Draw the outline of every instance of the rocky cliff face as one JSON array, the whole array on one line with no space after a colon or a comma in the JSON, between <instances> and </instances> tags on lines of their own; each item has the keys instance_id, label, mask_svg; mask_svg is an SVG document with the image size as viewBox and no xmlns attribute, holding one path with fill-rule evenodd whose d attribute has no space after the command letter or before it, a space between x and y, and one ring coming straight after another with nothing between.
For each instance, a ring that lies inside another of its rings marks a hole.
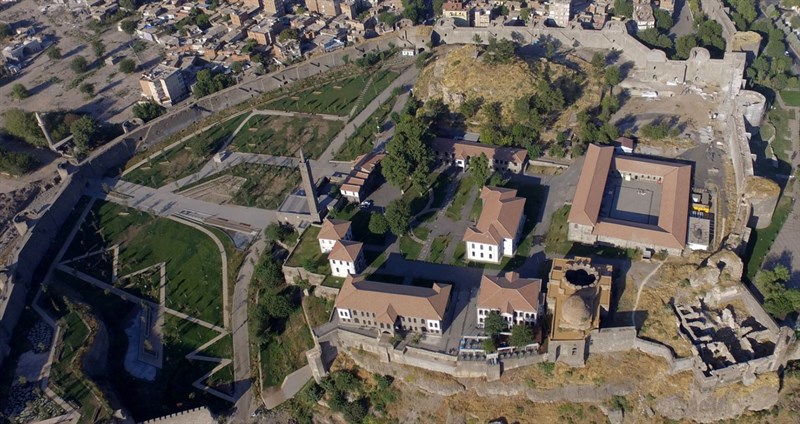
<instances>
[{"instance_id":1,"label":"rocky cliff face","mask_svg":"<svg viewBox=\"0 0 800 424\"><path fill-rule=\"evenodd\" d=\"M693 389L688 397L670 396L655 400L655 410L659 415L674 420L689 420L706 423L735 418L748 411L757 411L772 408L777 402L779 398L779 390L777 377L762 376L758 378L768 380L761 384L748 387L743 386L739 383L709 392Z\"/></svg>"}]
</instances>

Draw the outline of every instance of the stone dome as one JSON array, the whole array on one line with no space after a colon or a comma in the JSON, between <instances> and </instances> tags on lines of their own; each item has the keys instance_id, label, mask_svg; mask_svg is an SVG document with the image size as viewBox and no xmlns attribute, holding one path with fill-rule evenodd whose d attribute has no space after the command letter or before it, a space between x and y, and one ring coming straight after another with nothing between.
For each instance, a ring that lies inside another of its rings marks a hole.
<instances>
[{"instance_id":1,"label":"stone dome","mask_svg":"<svg viewBox=\"0 0 800 424\"><path fill-rule=\"evenodd\" d=\"M591 324L592 314L591 308L586 299L578 293L575 293L564 302L561 313L561 322L563 327L574 329L588 329Z\"/></svg>"}]
</instances>

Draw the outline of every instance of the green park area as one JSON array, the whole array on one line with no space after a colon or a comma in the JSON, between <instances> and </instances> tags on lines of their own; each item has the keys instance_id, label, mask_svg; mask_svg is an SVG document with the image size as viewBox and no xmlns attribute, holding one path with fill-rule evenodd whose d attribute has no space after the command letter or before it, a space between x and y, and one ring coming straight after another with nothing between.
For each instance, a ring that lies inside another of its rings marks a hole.
<instances>
[{"instance_id":1,"label":"green park area","mask_svg":"<svg viewBox=\"0 0 800 424\"><path fill-rule=\"evenodd\" d=\"M335 154L333 159L337 161L351 161L355 159L359 156L367 153L373 150L373 144L376 139L376 134L381 133L381 127L388 118L392 109L391 101L383 104L360 126L359 126L354 134L348 136L345 142L342 146Z\"/></svg>"},{"instance_id":2,"label":"green park area","mask_svg":"<svg viewBox=\"0 0 800 424\"><path fill-rule=\"evenodd\" d=\"M344 127L344 122L337 120L328 120L305 116L292 117L265 115L256 115L251 117L233 139L232 149L240 152L262 154L277 156L297 156L301 147L307 157L318 158L325 150L336 135Z\"/></svg>"},{"instance_id":3,"label":"green park area","mask_svg":"<svg viewBox=\"0 0 800 424\"><path fill-rule=\"evenodd\" d=\"M209 130L200 132L179 145L158 155L139 167L126 174L123 179L130 182L156 188L198 172L223 145L245 118L248 114L242 114L218 124ZM140 161L142 157L136 156L127 166L131 166Z\"/></svg>"},{"instance_id":4,"label":"green park area","mask_svg":"<svg viewBox=\"0 0 800 424\"><path fill-rule=\"evenodd\" d=\"M314 226L310 226L302 235L299 240L297 245L289 257L286 262L286 266L293 267L301 267L310 272L320 274L327 274L329 270L329 264L326 254L321 253L318 238L320 227Z\"/></svg>"},{"instance_id":5,"label":"green park area","mask_svg":"<svg viewBox=\"0 0 800 424\"><path fill-rule=\"evenodd\" d=\"M792 199L787 196L782 196L778 203L769 226L762 229L753 229L751 235L751 240L749 244L746 257L749 258L746 264L747 279L753 281L772 245L792 210Z\"/></svg>"},{"instance_id":6,"label":"green park area","mask_svg":"<svg viewBox=\"0 0 800 424\"><path fill-rule=\"evenodd\" d=\"M395 79L399 74L389 71L379 71L371 81L368 72L333 81L318 87L308 89L294 93L265 105L262 109L267 109L337 115L348 115L355 107L357 112L361 110Z\"/></svg>"},{"instance_id":7,"label":"green park area","mask_svg":"<svg viewBox=\"0 0 800 424\"><path fill-rule=\"evenodd\" d=\"M232 197L228 203L241 206L256 207L264 209L277 209L286 196L301 182L298 168L291 168L253 163L241 163L221 172L207 177L189 185L182 189L181 194L193 188L221 177L231 176L243 179L240 187L235 192L231 193Z\"/></svg>"},{"instance_id":8,"label":"green park area","mask_svg":"<svg viewBox=\"0 0 800 424\"><path fill-rule=\"evenodd\" d=\"M65 258L69 258L100 249L107 249L114 245L120 244L118 276L124 276L162 262L166 262L166 306L213 324L222 325L221 276L221 258L218 250L211 238L196 229L168 219L156 218L148 214L107 202L98 201L93 206L67 250ZM151 280L144 278L140 287L130 291L134 294L146 294L153 297ZM87 268L76 268L80 271L87 271Z\"/></svg>"},{"instance_id":9,"label":"green park area","mask_svg":"<svg viewBox=\"0 0 800 424\"><path fill-rule=\"evenodd\" d=\"M781 98L786 105L792 107L800 107L800 91L794 90L784 90L780 92Z\"/></svg>"}]
</instances>

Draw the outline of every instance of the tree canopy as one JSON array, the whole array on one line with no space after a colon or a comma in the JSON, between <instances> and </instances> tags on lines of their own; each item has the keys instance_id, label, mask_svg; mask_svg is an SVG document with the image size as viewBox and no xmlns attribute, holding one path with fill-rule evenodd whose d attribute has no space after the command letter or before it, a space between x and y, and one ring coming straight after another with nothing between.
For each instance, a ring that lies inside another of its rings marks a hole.
<instances>
[{"instance_id":1,"label":"tree canopy","mask_svg":"<svg viewBox=\"0 0 800 424\"><path fill-rule=\"evenodd\" d=\"M228 87L234 84L233 78L227 75L220 73L215 74L213 77L210 71L206 69L198 72L196 76L197 81L193 89L194 95L199 98L200 98Z\"/></svg>"},{"instance_id":2,"label":"tree canopy","mask_svg":"<svg viewBox=\"0 0 800 424\"><path fill-rule=\"evenodd\" d=\"M120 22L120 27L123 31L124 32L129 35L133 35L136 29L136 22L132 20L124 20Z\"/></svg>"},{"instance_id":3,"label":"tree canopy","mask_svg":"<svg viewBox=\"0 0 800 424\"><path fill-rule=\"evenodd\" d=\"M484 328L487 334L493 337L503 331L506 327L506 323L504 319L495 311L491 311L484 319Z\"/></svg>"},{"instance_id":4,"label":"tree canopy","mask_svg":"<svg viewBox=\"0 0 800 424\"><path fill-rule=\"evenodd\" d=\"M495 37L490 37L484 53L482 56L484 63L491 64L506 64L512 62L516 54L516 47L514 42L504 38L499 40Z\"/></svg>"},{"instance_id":5,"label":"tree canopy","mask_svg":"<svg viewBox=\"0 0 800 424\"><path fill-rule=\"evenodd\" d=\"M385 234L389 229L389 224L387 220L383 214L377 213L372 213L368 224L368 228L371 233L376 234Z\"/></svg>"},{"instance_id":6,"label":"tree canopy","mask_svg":"<svg viewBox=\"0 0 800 424\"><path fill-rule=\"evenodd\" d=\"M433 137L429 130L429 123L424 120L413 115L414 111L405 111L396 123L395 136L387 143L386 150L387 154L382 163L382 171L388 182L394 186L401 187L405 185L409 178L418 186L422 187L426 183L433 158L428 142Z\"/></svg>"},{"instance_id":7,"label":"tree canopy","mask_svg":"<svg viewBox=\"0 0 800 424\"><path fill-rule=\"evenodd\" d=\"M403 235L408 231L411 220L411 213L410 206L404 199L400 198L391 201L387 206L384 216L392 233L399 237Z\"/></svg>"},{"instance_id":8,"label":"tree canopy","mask_svg":"<svg viewBox=\"0 0 800 424\"><path fill-rule=\"evenodd\" d=\"M783 265L777 265L771 270L762 270L756 275L755 282L756 285L764 297L764 309L773 316L779 319L783 319L788 315L795 312L800 311L800 290L786 287L785 283L789 280L790 274L789 270Z\"/></svg>"},{"instance_id":9,"label":"tree canopy","mask_svg":"<svg viewBox=\"0 0 800 424\"><path fill-rule=\"evenodd\" d=\"M166 108L151 101L137 103L133 108L133 112L134 116L147 122L158 117L166 113Z\"/></svg>"},{"instance_id":10,"label":"tree canopy","mask_svg":"<svg viewBox=\"0 0 800 424\"><path fill-rule=\"evenodd\" d=\"M19 83L15 83L12 87L11 91L10 96L18 100L26 99L30 94L27 88L23 84Z\"/></svg>"},{"instance_id":11,"label":"tree canopy","mask_svg":"<svg viewBox=\"0 0 800 424\"><path fill-rule=\"evenodd\" d=\"M99 132L99 127L97 122L91 117L85 114L70 124L70 131L73 137L73 141L76 149L79 154L85 154L95 143L92 142Z\"/></svg>"},{"instance_id":12,"label":"tree canopy","mask_svg":"<svg viewBox=\"0 0 800 424\"><path fill-rule=\"evenodd\" d=\"M630 0L615 0L613 10L614 15L622 17L632 18L633 14L633 2Z\"/></svg>"},{"instance_id":13,"label":"tree canopy","mask_svg":"<svg viewBox=\"0 0 800 424\"><path fill-rule=\"evenodd\" d=\"M524 347L530 344L534 341L533 333L531 329L528 325L523 323L512 326L511 335L509 338L509 342L512 346L519 347Z\"/></svg>"},{"instance_id":14,"label":"tree canopy","mask_svg":"<svg viewBox=\"0 0 800 424\"><path fill-rule=\"evenodd\" d=\"M425 0L402 0L403 10L403 17L411 20L414 24L418 24L422 22L425 18L427 14L427 5Z\"/></svg>"},{"instance_id":15,"label":"tree canopy","mask_svg":"<svg viewBox=\"0 0 800 424\"><path fill-rule=\"evenodd\" d=\"M87 70L88 64L87 59L83 56L78 56L74 57L70 64L71 70L77 74L83 73Z\"/></svg>"},{"instance_id":16,"label":"tree canopy","mask_svg":"<svg viewBox=\"0 0 800 424\"><path fill-rule=\"evenodd\" d=\"M136 62L133 59L129 58L125 58L119 62L119 68L121 72L128 74L135 72L137 68Z\"/></svg>"},{"instance_id":17,"label":"tree canopy","mask_svg":"<svg viewBox=\"0 0 800 424\"><path fill-rule=\"evenodd\" d=\"M469 171L475 183L478 187L482 187L490 176L490 172L489 163L488 159L485 154L481 153L481 155L470 159Z\"/></svg>"}]
</instances>

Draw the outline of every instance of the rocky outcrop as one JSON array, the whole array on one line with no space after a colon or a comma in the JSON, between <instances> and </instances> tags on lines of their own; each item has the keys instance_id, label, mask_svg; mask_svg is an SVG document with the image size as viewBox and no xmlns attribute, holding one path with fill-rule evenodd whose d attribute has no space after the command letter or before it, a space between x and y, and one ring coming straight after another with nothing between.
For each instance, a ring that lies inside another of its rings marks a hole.
<instances>
[{"instance_id":1,"label":"rocky outcrop","mask_svg":"<svg viewBox=\"0 0 800 424\"><path fill-rule=\"evenodd\" d=\"M774 406L778 399L778 393L777 378L774 384L765 384L750 390L739 384L709 392L705 392L694 389L686 399L676 395L657 399L655 403L656 412L663 417L678 421L691 420L703 423L707 423L736 418L746 411L756 411L768 409Z\"/></svg>"},{"instance_id":2,"label":"rocky outcrop","mask_svg":"<svg viewBox=\"0 0 800 424\"><path fill-rule=\"evenodd\" d=\"M449 396L464 392L466 389L464 385L454 379L443 374L425 371L411 367L389 363L380 362L376 356L365 353L357 352L350 352L350 356L357 365L372 372L387 375L391 375L415 387L428 393L444 396Z\"/></svg>"}]
</instances>

